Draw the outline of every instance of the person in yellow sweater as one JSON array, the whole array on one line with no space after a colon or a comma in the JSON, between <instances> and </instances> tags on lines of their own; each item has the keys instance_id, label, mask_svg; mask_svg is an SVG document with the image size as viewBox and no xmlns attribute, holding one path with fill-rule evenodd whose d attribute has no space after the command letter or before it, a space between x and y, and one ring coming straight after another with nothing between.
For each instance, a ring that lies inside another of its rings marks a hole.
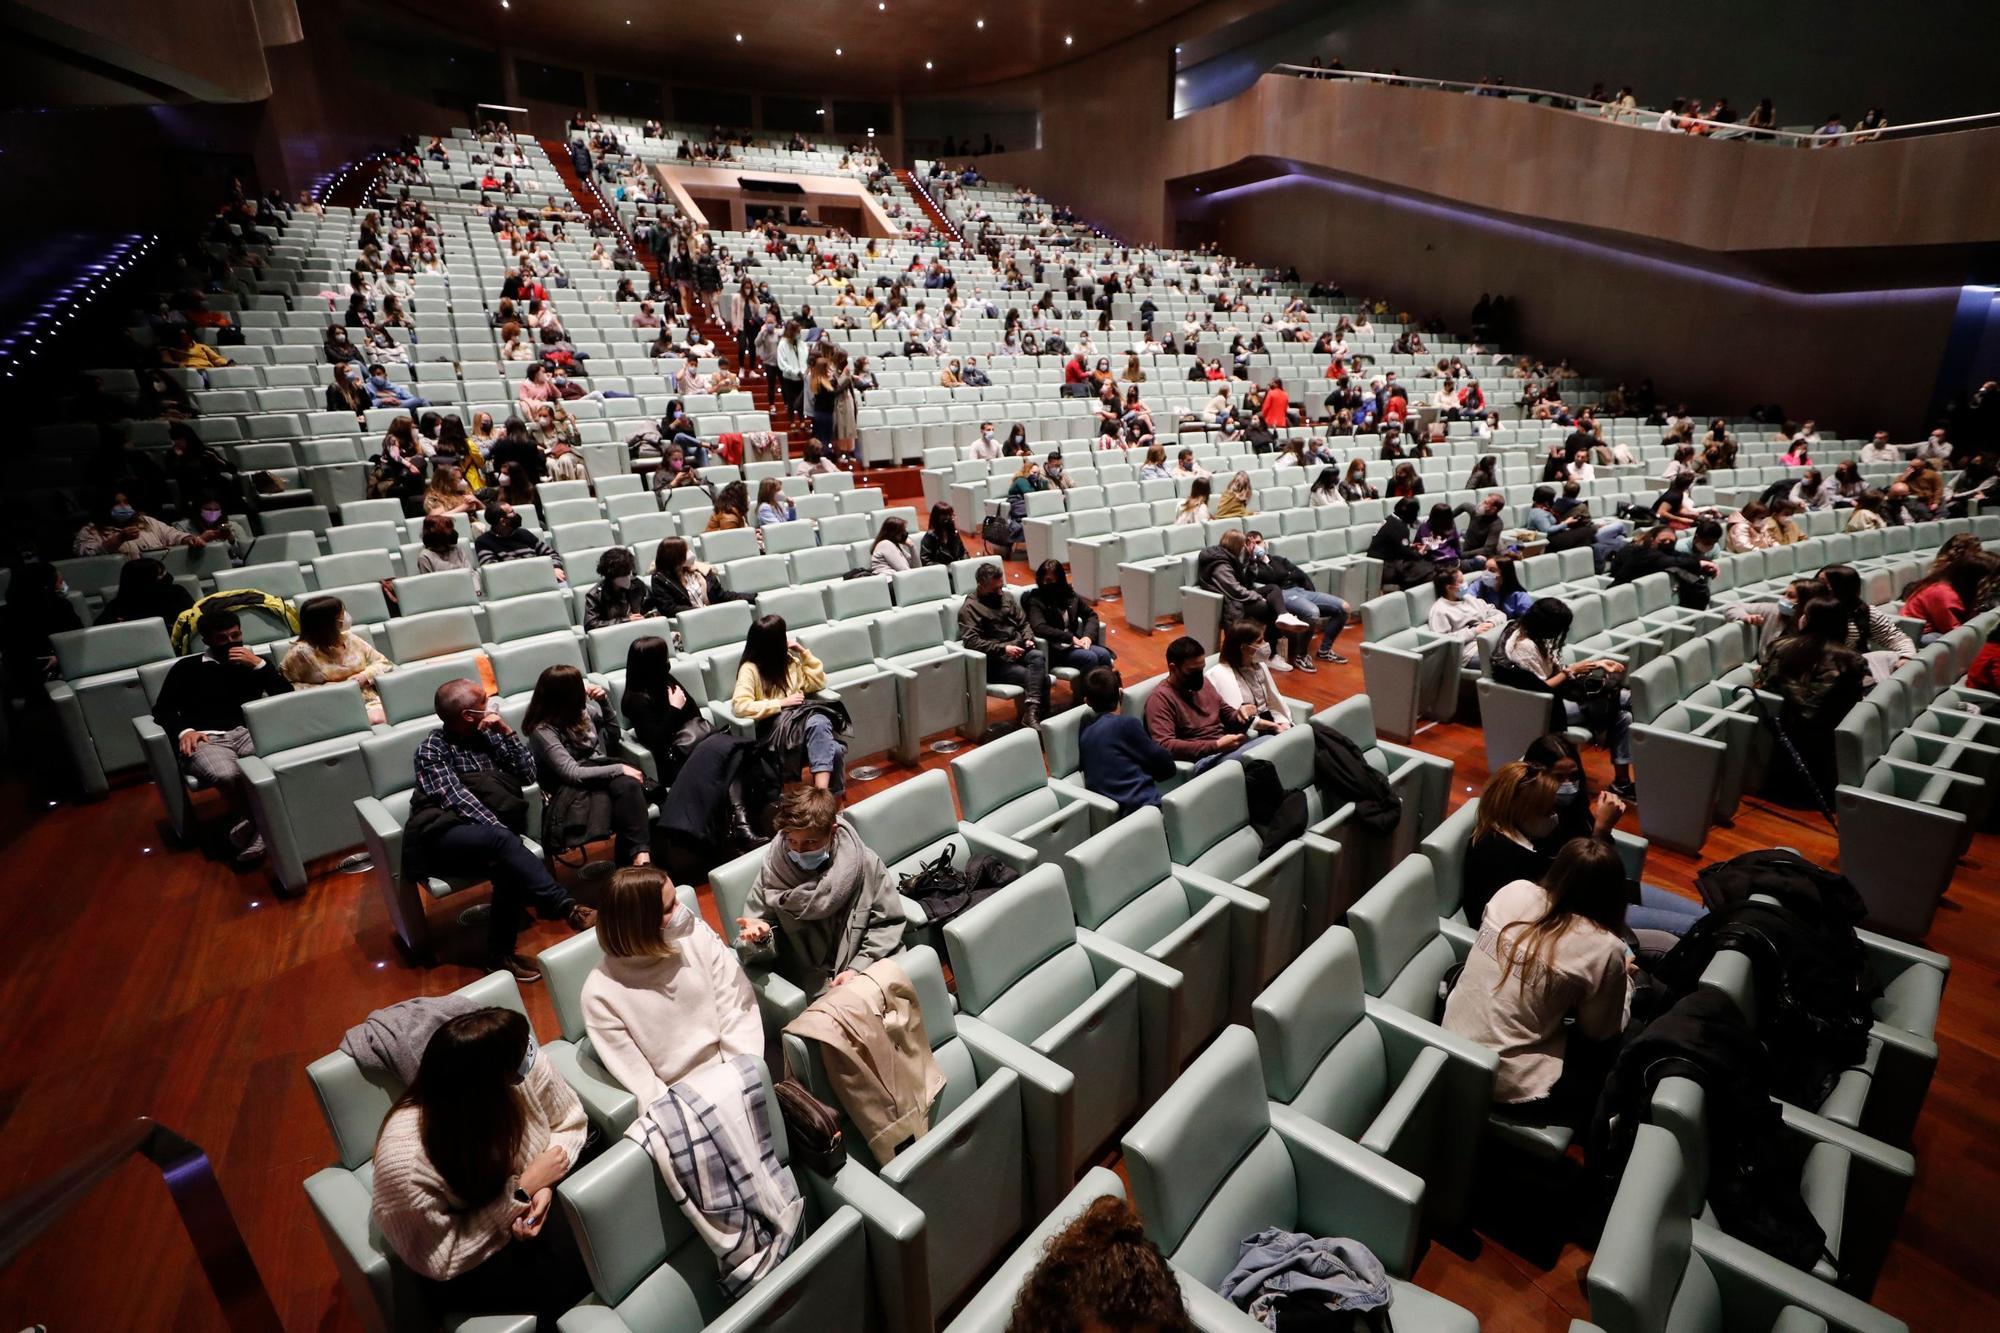
<instances>
[{"instance_id":1,"label":"person in yellow sweater","mask_svg":"<svg viewBox=\"0 0 2000 1333\"><path fill-rule=\"evenodd\" d=\"M846 749L835 732L832 719L822 710L805 710L788 721L787 714L808 704L808 697L826 688L827 676L821 661L789 634L783 617L768 615L756 620L747 634L731 700L735 715L756 722L759 741L776 750L781 774L796 775L801 750L815 786L843 793Z\"/></svg>"},{"instance_id":2,"label":"person in yellow sweater","mask_svg":"<svg viewBox=\"0 0 2000 1333\"><path fill-rule=\"evenodd\" d=\"M234 363L207 344L196 340L190 331L182 329L176 333L172 342L161 351L162 359L169 365L200 370L230 366Z\"/></svg>"},{"instance_id":3,"label":"person in yellow sweater","mask_svg":"<svg viewBox=\"0 0 2000 1333\"><path fill-rule=\"evenodd\" d=\"M554 1187L574 1168L585 1145L587 1126L581 1103L538 1044L526 1017L497 1006L459 1015L436 1029L424 1047L416 1078L383 1121L373 1153L372 1213L385 1240L416 1277L433 1316L535 1312L547 1327L588 1290L588 1278L567 1232L546 1227L554 1202Z\"/></svg>"}]
</instances>

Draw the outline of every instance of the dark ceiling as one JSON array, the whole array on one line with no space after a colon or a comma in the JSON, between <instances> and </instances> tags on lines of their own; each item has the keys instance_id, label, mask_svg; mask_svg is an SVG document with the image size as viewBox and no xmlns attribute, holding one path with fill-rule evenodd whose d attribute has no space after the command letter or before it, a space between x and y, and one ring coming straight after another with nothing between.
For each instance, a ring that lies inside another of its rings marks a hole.
<instances>
[{"instance_id":1,"label":"dark ceiling","mask_svg":"<svg viewBox=\"0 0 2000 1333\"><path fill-rule=\"evenodd\" d=\"M879 95L941 93L1033 73L1104 49L1198 5L1204 0L786 0L779 4L713 3L677 6L627 0L492 0L405 0L405 6L454 31L527 57L705 87L745 86L756 90Z\"/></svg>"}]
</instances>

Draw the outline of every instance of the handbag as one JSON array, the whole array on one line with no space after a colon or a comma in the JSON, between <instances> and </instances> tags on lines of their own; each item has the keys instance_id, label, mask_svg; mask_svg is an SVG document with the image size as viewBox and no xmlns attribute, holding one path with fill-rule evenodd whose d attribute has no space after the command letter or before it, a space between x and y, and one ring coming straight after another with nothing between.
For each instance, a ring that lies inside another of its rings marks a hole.
<instances>
[{"instance_id":1,"label":"handbag","mask_svg":"<svg viewBox=\"0 0 2000 1333\"><path fill-rule=\"evenodd\" d=\"M814 1096L796 1079L788 1075L774 1084L774 1091L786 1129L792 1160L823 1176L832 1177L845 1162L847 1156L838 1116L834 1109Z\"/></svg>"},{"instance_id":2,"label":"handbag","mask_svg":"<svg viewBox=\"0 0 2000 1333\"><path fill-rule=\"evenodd\" d=\"M1619 688L1609 671L1599 666L1593 666L1572 673L1558 692L1564 700L1581 703L1606 697Z\"/></svg>"}]
</instances>

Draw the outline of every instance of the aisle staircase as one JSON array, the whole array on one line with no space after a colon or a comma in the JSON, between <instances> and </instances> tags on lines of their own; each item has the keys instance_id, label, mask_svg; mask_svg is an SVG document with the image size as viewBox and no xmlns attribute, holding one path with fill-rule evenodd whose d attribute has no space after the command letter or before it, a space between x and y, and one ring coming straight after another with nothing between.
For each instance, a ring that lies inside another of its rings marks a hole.
<instances>
[{"instance_id":1,"label":"aisle staircase","mask_svg":"<svg viewBox=\"0 0 2000 1333\"><path fill-rule=\"evenodd\" d=\"M958 242L962 240L961 235L932 199L927 190L915 173L908 169L896 169L893 174L901 181L928 218L933 229L951 241Z\"/></svg>"}]
</instances>

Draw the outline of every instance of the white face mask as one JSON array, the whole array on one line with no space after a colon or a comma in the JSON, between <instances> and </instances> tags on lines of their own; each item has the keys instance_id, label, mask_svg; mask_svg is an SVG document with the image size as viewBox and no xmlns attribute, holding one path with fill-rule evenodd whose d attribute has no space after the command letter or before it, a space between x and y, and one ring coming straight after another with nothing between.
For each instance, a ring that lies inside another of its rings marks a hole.
<instances>
[{"instance_id":1,"label":"white face mask","mask_svg":"<svg viewBox=\"0 0 2000 1333\"><path fill-rule=\"evenodd\" d=\"M1548 837L1556 831L1558 824L1556 816L1552 813L1542 820L1524 822L1520 828L1529 838L1538 840Z\"/></svg>"}]
</instances>

